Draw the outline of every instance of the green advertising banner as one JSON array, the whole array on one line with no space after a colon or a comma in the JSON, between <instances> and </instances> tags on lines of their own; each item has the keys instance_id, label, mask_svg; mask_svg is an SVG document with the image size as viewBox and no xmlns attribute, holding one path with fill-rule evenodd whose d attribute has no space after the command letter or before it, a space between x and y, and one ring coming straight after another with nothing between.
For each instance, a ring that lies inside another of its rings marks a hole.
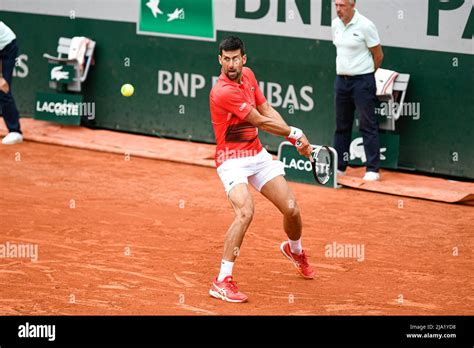
<instances>
[{"instance_id":1,"label":"green advertising banner","mask_svg":"<svg viewBox=\"0 0 474 348\"><path fill-rule=\"evenodd\" d=\"M215 41L216 35L213 17L213 0L140 0L140 16L137 30L139 34L163 36L192 39L201 40Z\"/></svg>"},{"instance_id":2,"label":"green advertising banner","mask_svg":"<svg viewBox=\"0 0 474 348\"><path fill-rule=\"evenodd\" d=\"M37 93L34 118L36 119L54 122L67 125L80 125L81 117L82 115L86 115L90 118L95 116L91 107L86 103L82 103L83 99L81 95L53 93L46 93L41 92Z\"/></svg>"},{"instance_id":3,"label":"green advertising banner","mask_svg":"<svg viewBox=\"0 0 474 348\"><path fill-rule=\"evenodd\" d=\"M324 185L320 185L315 179L312 172L312 166L310 161L307 157L301 156L290 142L285 141L280 144L278 152L278 159L284 164L286 176L286 179L290 181L305 183L332 188L337 188L337 154L334 149L330 148L333 153L333 165L331 179Z\"/></svg>"},{"instance_id":4,"label":"green advertising banner","mask_svg":"<svg viewBox=\"0 0 474 348\"><path fill-rule=\"evenodd\" d=\"M49 80L50 81L61 83L68 83L73 82L75 74L74 67L70 65L56 64L49 64L48 68L48 72Z\"/></svg>"},{"instance_id":5,"label":"green advertising banner","mask_svg":"<svg viewBox=\"0 0 474 348\"><path fill-rule=\"evenodd\" d=\"M392 134L380 133L380 157L381 161L380 163L382 168L390 168L394 169L398 168L399 147L400 135ZM352 132L352 139L349 152L350 152L349 165L365 165L366 161L366 156L363 144L363 139L361 134L357 132Z\"/></svg>"},{"instance_id":6,"label":"green advertising banner","mask_svg":"<svg viewBox=\"0 0 474 348\"><path fill-rule=\"evenodd\" d=\"M187 0L153 0L127 1L94 0L94 7L87 1L61 0L41 0L41 12L33 1L2 0L1 18L15 33L21 43L14 74L15 99L22 116L33 115L36 92L46 88L45 83L48 63L40 53L57 51L58 37L86 36L97 42L95 63L82 87L83 99L95 101L96 112L93 127L164 137L211 143L215 141L209 107L209 93L219 74L218 47L220 40L229 35L238 35L245 42L248 59L246 65L252 69L267 100L291 125L303 129L309 140L321 144L331 144L335 131L334 84L336 73L336 49L332 43L331 20L337 16L333 0ZM455 0L448 10L439 8L442 1L380 0L356 2L359 11L373 21L379 31L384 52L383 68L411 75L400 118L395 122L395 131L399 136L398 167L429 173L474 179L474 139L472 91L474 56L472 49L474 14L471 0ZM259 136L269 151L277 152L281 139L262 131ZM123 97L119 90L125 82L135 86L135 94L129 98ZM387 107L379 105L377 111L381 122L387 119ZM385 152L385 167L396 167L396 162ZM71 9L77 16L71 21Z\"/></svg>"}]
</instances>

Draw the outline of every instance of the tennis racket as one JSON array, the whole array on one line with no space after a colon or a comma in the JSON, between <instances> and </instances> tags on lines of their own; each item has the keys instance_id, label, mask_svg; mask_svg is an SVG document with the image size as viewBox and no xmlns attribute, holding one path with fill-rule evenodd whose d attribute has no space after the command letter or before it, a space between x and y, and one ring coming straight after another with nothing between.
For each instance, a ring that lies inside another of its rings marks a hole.
<instances>
[{"instance_id":1,"label":"tennis racket","mask_svg":"<svg viewBox=\"0 0 474 348\"><path fill-rule=\"evenodd\" d=\"M332 174L333 160L333 154L328 146L318 146L313 151L311 157L310 155L310 160L312 164L313 174L317 182L318 182L322 185L324 185L329 181Z\"/></svg>"},{"instance_id":2,"label":"tennis racket","mask_svg":"<svg viewBox=\"0 0 474 348\"><path fill-rule=\"evenodd\" d=\"M311 163L313 175L315 179L319 184L324 185L329 181L332 174L333 159L333 155L331 151L328 146L316 146L313 150L311 155L309 159ZM296 147L302 146L300 142L296 140Z\"/></svg>"}]
</instances>

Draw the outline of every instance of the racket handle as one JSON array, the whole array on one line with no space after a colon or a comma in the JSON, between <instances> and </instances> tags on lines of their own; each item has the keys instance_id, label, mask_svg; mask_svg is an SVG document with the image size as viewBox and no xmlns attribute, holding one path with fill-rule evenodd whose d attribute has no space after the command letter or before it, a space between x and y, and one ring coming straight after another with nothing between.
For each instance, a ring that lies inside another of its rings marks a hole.
<instances>
[{"instance_id":1,"label":"racket handle","mask_svg":"<svg viewBox=\"0 0 474 348\"><path fill-rule=\"evenodd\" d=\"M294 139L287 137L286 136L286 140L287 140L291 143L296 147L299 147L303 144L298 140ZM310 162L313 163L314 163L314 160L312 155L312 153L309 157Z\"/></svg>"}]
</instances>

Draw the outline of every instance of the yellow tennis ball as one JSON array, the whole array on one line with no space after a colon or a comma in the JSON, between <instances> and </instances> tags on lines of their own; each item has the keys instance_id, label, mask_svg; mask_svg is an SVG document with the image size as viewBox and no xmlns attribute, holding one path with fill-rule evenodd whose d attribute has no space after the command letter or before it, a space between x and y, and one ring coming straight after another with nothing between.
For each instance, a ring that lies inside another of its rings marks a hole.
<instances>
[{"instance_id":1,"label":"yellow tennis ball","mask_svg":"<svg viewBox=\"0 0 474 348\"><path fill-rule=\"evenodd\" d=\"M123 96L128 97L132 96L134 92L134 88L133 85L129 84L124 84L121 88L121 92Z\"/></svg>"}]
</instances>

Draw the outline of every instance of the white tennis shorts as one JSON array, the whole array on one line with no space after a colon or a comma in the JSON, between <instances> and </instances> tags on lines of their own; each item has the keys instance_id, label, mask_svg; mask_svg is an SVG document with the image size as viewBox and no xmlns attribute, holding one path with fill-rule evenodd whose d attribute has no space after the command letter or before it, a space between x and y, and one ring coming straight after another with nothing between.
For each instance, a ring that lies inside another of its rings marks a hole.
<instances>
[{"instance_id":1,"label":"white tennis shorts","mask_svg":"<svg viewBox=\"0 0 474 348\"><path fill-rule=\"evenodd\" d=\"M224 186L227 196L234 186L242 183L247 184L249 183L259 192L267 182L280 175L285 176L284 165L281 161L273 159L272 155L267 152L264 147L257 155L239 158L228 159L217 168L217 172Z\"/></svg>"}]
</instances>

